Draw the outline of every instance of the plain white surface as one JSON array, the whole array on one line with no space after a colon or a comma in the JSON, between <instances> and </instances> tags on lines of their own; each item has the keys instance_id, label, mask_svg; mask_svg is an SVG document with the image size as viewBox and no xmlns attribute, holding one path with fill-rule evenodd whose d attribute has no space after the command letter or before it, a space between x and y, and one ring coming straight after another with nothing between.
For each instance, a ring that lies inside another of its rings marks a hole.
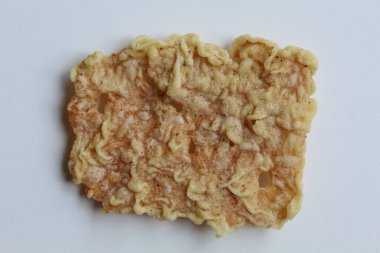
<instances>
[{"instance_id":1,"label":"plain white surface","mask_svg":"<svg viewBox=\"0 0 380 253\"><path fill-rule=\"evenodd\" d=\"M1 163L0 186L0 252L214 252L380 252L380 44L380 1L374 1L281 1L159 1L148 3L141 1L6 1L0 2L0 116L0 153ZM104 215L92 202L79 194L79 188L65 179L69 138L65 108L68 97L68 69L94 50L100 50L108 54L125 46L137 35L144 34L158 38L174 33L198 32L202 40L226 46L237 35L248 33L278 42L281 47L291 44L310 50L319 58L320 66L316 76L317 88L318 112L308 139L307 159L304 177L304 200L301 212L280 231L248 228L239 229L227 238L216 239L212 230L205 226L198 227L187 221L162 222L143 216Z\"/></svg>"}]
</instances>

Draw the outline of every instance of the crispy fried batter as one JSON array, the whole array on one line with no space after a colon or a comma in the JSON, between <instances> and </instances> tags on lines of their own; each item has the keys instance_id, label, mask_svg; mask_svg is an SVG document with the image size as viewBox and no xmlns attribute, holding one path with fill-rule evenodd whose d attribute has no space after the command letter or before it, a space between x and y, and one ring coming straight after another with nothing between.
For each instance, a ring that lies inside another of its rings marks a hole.
<instances>
[{"instance_id":1,"label":"crispy fried batter","mask_svg":"<svg viewBox=\"0 0 380 253\"><path fill-rule=\"evenodd\" d=\"M302 173L305 149L305 139L315 112L316 102L310 98L315 88L312 78L317 68L317 60L312 54L299 48L291 47L280 49L273 42L248 36L241 36L234 40L229 52L215 45L200 42L196 34L173 35L161 41L142 36L133 41L130 46L108 57L99 52L94 53L72 69L70 77L75 86L75 94L68 106L70 121L76 136L69 163L74 182L86 185L88 197L102 202L105 212L133 212L140 215L145 213L156 218L173 220L179 217L187 217L198 225L205 221L216 230L218 236L226 235L235 229L246 224L257 226L279 228L299 211L302 197Z\"/></svg>"}]
</instances>

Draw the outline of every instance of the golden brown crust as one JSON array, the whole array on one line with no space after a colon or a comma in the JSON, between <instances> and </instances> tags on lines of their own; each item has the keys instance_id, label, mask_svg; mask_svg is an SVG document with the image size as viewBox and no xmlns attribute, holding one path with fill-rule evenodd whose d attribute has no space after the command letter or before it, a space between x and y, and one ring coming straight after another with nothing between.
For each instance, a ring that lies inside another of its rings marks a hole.
<instances>
[{"instance_id":1,"label":"golden brown crust","mask_svg":"<svg viewBox=\"0 0 380 253\"><path fill-rule=\"evenodd\" d=\"M72 69L70 77L75 86L75 94L68 106L70 121L76 136L69 163L74 182L86 185L88 197L102 202L105 212L133 212L140 215L145 213L156 218L173 220L179 217L186 217L198 224L205 221L215 229L218 236L226 235L236 228L246 224L267 227L280 227L299 212L302 198L302 173L305 149L305 138L316 110L316 102L310 97L315 89L312 77L317 69L317 60L312 54L299 48L291 47L280 49L273 42L244 35L234 40L229 52L215 45L200 42L196 34L172 35L161 42L141 35L128 47L108 57L98 52L94 53ZM106 99L104 110L99 103L104 95Z\"/></svg>"}]
</instances>

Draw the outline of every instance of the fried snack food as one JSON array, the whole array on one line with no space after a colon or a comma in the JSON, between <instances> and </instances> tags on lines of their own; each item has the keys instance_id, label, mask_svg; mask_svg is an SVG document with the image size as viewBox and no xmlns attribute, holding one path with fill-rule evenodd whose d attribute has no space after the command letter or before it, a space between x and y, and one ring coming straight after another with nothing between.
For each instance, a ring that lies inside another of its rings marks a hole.
<instances>
[{"instance_id":1,"label":"fried snack food","mask_svg":"<svg viewBox=\"0 0 380 253\"><path fill-rule=\"evenodd\" d=\"M293 218L300 209L302 197L302 179L305 149L305 139L316 111L316 102L311 96L316 88L312 77L317 69L317 60L310 52L291 46L281 49L273 42L245 35L237 38L233 41L229 52L215 45L201 42L196 34L172 35L162 41L143 36L138 37L126 48L108 57L96 51L71 70L70 77L75 86L75 94L68 106L69 116L76 138L70 155L69 168L75 183L84 185L88 197L101 202L105 212L145 214L160 219L174 220L179 217L188 218L197 225L206 222L215 229L217 236L223 236L244 225L280 228L288 220Z\"/></svg>"}]
</instances>

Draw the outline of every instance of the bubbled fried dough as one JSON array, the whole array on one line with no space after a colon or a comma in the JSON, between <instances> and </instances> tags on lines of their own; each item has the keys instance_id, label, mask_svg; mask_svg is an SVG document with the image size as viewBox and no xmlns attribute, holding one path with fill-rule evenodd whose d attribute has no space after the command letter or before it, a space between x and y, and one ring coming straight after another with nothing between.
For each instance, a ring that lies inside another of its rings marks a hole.
<instances>
[{"instance_id":1,"label":"bubbled fried dough","mask_svg":"<svg viewBox=\"0 0 380 253\"><path fill-rule=\"evenodd\" d=\"M196 34L172 35L161 41L142 36L137 38L126 48L108 57L99 52L95 52L71 70L70 77L75 87L75 94L68 106L70 121L76 137L70 157L69 167L75 183L85 185L87 196L101 202L105 212L147 214L156 218L174 220L178 217L185 217L197 224L205 222L214 228L218 236L226 235L235 229L244 225L279 228L299 211L302 198L302 174L305 150L305 139L316 109L316 102L311 97L315 88L312 77L317 69L317 60L310 52L291 46L280 50L275 43L246 35L238 37L233 41L229 52L215 45L201 42Z\"/></svg>"}]
</instances>

